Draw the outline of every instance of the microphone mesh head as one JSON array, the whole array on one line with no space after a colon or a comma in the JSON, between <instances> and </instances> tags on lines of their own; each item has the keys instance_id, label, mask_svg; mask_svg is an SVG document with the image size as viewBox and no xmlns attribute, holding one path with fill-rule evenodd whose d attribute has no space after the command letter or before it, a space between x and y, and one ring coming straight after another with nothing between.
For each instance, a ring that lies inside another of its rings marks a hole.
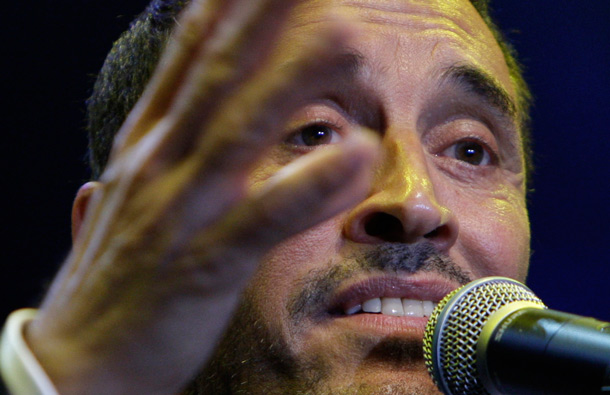
<instances>
[{"instance_id":1,"label":"microphone mesh head","mask_svg":"<svg viewBox=\"0 0 610 395\"><path fill-rule=\"evenodd\" d=\"M476 357L477 343L482 330L489 317L505 305L520 301L527 301L544 306L541 300L524 285L514 280L501 277L489 277L472 282L448 294L434 310L428 322L424 337L424 355L427 368L438 388L446 394L488 394L481 382L477 368Z\"/></svg>"}]
</instances>

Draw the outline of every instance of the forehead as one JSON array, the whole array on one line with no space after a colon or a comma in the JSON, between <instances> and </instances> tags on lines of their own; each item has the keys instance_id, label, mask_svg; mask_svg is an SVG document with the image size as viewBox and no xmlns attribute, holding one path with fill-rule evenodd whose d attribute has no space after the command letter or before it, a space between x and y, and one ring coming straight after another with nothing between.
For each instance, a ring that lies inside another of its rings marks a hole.
<instances>
[{"instance_id":1,"label":"forehead","mask_svg":"<svg viewBox=\"0 0 610 395\"><path fill-rule=\"evenodd\" d=\"M496 80L511 96L515 98L515 89L502 52L492 33L469 0L308 0L301 3L290 18L283 38L282 53L288 57L310 38L335 21L347 22L353 29L347 50L361 54L365 63L374 74L403 74L407 71L411 76L410 81L422 81L431 76L440 77L443 71L450 67L467 65L481 70ZM416 88L406 86L402 88Z\"/></svg>"}]
</instances>

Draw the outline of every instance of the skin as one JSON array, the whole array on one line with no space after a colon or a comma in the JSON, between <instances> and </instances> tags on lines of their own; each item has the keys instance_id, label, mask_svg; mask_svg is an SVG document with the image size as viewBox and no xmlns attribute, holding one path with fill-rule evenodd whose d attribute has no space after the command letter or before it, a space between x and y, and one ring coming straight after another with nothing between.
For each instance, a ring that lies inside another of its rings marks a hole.
<instances>
[{"instance_id":1,"label":"skin","mask_svg":"<svg viewBox=\"0 0 610 395\"><path fill-rule=\"evenodd\" d=\"M526 208L523 154L514 106L516 92L501 51L487 27L468 1L311 0L307 1L195 1L183 17L176 35L150 85L118 135L109 166L99 183L90 183L78 193L73 214L75 246L26 334L29 344L61 393L97 392L166 393L179 391L206 363L206 369L188 390L223 391L226 382L247 393L426 393L435 391L420 358L425 319L374 314L344 315L344 310L372 297L399 297L436 301L462 283L481 276L500 275L525 280L529 256L529 226ZM455 149L466 141L476 154L474 159ZM325 136L319 141L310 140L312 125Z\"/></svg>"},{"instance_id":2,"label":"skin","mask_svg":"<svg viewBox=\"0 0 610 395\"><path fill-rule=\"evenodd\" d=\"M237 347L236 359L258 361L257 355L273 354L268 345L277 345L294 369L275 373L264 383L251 382L254 371L279 370L271 361L251 362L251 366L235 367L228 360L225 367L213 367L207 376L221 375L223 368L242 372L234 382L248 382L242 389L252 393L276 390L280 394L307 387L310 393L381 393L391 388L394 393L426 393L434 388L422 363L421 345L424 320L375 314L329 314L335 306L333 299L343 292L358 293L360 301L385 295L436 301L464 280L497 274L524 280L529 256L529 229L524 197L524 175L519 133L511 112L502 112L486 97L480 97L443 73L453 65L468 66L494 78L494 82L514 101L515 93L502 54L488 29L468 2L309 1L298 10L299 20L289 24L286 45L298 45L328 21L328 12L351 17L357 31L347 42L348 51L358 51L363 68L351 79L337 82L324 95L295 115L295 129L313 122L334 126L330 143L367 127L381 137L382 158L375 164L375 175L367 198L353 208L281 244L268 255L247 289L247 309L257 313L237 318L218 357ZM392 263L390 254L404 254L408 261L409 251L404 245L416 246L427 241L450 263L440 269L418 270ZM321 145L312 147L278 147L255 172L252 181L254 189L293 158L328 148ZM294 295L308 284L316 290L329 285L319 280L340 269L345 272L316 298L316 304L297 316L290 313ZM459 160L450 147L461 140L480 141L495 159L477 166ZM269 339L265 347L243 346L243 328L258 324L261 328L254 339ZM401 227L395 232L388 227L377 233L366 228L382 214L391 216ZM367 254L391 248L381 259L389 262L382 271ZM447 275L448 268L456 268L464 277L456 279ZM403 351L393 358L391 348Z\"/></svg>"}]
</instances>

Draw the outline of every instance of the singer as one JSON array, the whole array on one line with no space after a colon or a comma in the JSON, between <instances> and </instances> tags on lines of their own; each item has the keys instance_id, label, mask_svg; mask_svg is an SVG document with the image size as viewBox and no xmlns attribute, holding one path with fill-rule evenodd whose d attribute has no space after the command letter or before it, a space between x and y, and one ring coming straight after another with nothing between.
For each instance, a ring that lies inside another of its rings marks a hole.
<instances>
[{"instance_id":1,"label":"singer","mask_svg":"<svg viewBox=\"0 0 610 395\"><path fill-rule=\"evenodd\" d=\"M110 52L87 106L93 180L80 188L73 205L73 248L40 307L14 313L7 322L2 347L4 382L13 393L78 394L419 394L438 393L423 364L422 341L428 314L444 295L473 279L493 275L525 280L529 257L529 226L525 200L530 162L528 135L529 94L513 52L488 15L484 0L154 0Z\"/></svg>"}]
</instances>

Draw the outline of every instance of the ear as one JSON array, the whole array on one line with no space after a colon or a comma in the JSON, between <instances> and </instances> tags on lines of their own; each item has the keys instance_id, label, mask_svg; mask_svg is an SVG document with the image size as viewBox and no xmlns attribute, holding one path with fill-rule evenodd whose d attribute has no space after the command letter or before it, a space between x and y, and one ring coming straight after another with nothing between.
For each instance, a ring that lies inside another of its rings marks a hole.
<instances>
[{"instance_id":1,"label":"ear","mask_svg":"<svg viewBox=\"0 0 610 395\"><path fill-rule=\"evenodd\" d=\"M79 233L84 220L88 205L94 192L101 188L102 184L99 182L91 181L93 182L88 182L81 186L78 191L73 204L71 217L72 227L72 241L75 241Z\"/></svg>"}]
</instances>

